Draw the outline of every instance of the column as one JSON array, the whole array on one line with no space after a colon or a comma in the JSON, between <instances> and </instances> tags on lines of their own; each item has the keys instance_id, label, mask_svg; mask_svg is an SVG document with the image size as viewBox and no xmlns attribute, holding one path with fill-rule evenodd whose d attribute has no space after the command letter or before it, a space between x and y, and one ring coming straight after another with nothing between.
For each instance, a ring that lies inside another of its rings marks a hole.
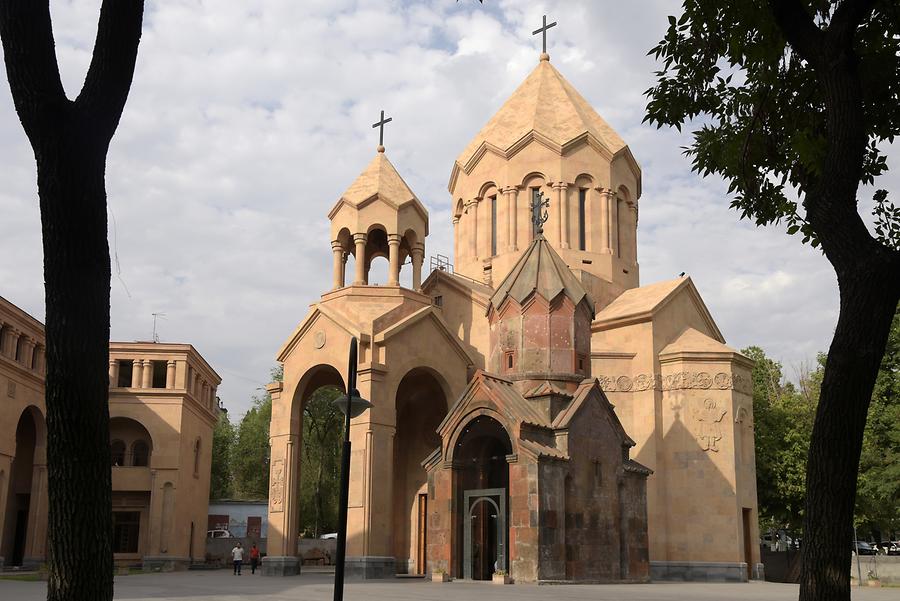
<instances>
[{"instance_id":1,"label":"column","mask_svg":"<svg viewBox=\"0 0 900 601\"><path fill-rule=\"evenodd\" d=\"M399 253L399 249L401 241L401 236L397 234L388 234L389 256L389 275L387 285L390 286L399 286L400 260Z\"/></svg>"},{"instance_id":2,"label":"column","mask_svg":"<svg viewBox=\"0 0 900 601\"><path fill-rule=\"evenodd\" d=\"M292 419L291 402L279 402L283 391L283 382L269 383L266 388L272 399L272 415L270 437L270 467L268 521L267 557L263 564L263 573L268 576L285 576L298 574L300 570L300 560L297 556L297 546L299 503L297 491L300 478L300 423Z\"/></svg>"},{"instance_id":3,"label":"column","mask_svg":"<svg viewBox=\"0 0 900 601\"><path fill-rule=\"evenodd\" d=\"M3 538L3 533L6 532L5 527L5 519L15 519L15 517L9 517L6 511L11 479L10 474L12 465L13 457L0 454L0 473L6 474L4 478L0 478L0 542L6 542Z\"/></svg>"},{"instance_id":4,"label":"column","mask_svg":"<svg viewBox=\"0 0 900 601\"><path fill-rule=\"evenodd\" d=\"M473 261L478 259L478 203L476 199L469 202L467 206L467 214L471 215L470 248L470 254Z\"/></svg>"},{"instance_id":5,"label":"column","mask_svg":"<svg viewBox=\"0 0 900 601\"><path fill-rule=\"evenodd\" d=\"M418 243L411 249L413 269L412 285L414 290L419 291L421 290L421 283L422 267L424 259L424 244Z\"/></svg>"},{"instance_id":6,"label":"column","mask_svg":"<svg viewBox=\"0 0 900 601\"><path fill-rule=\"evenodd\" d=\"M333 254L333 289L338 289L344 286L343 277L343 247L340 241L332 241L331 245Z\"/></svg>"},{"instance_id":7,"label":"column","mask_svg":"<svg viewBox=\"0 0 900 601\"><path fill-rule=\"evenodd\" d=\"M345 285L346 279L346 265L348 260L349 254L348 252L342 252L341 272L340 279L342 286Z\"/></svg>"},{"instance_id":8,"label":"column","mask_svg":"<svg viewBox=\"0 0 900 601\"><path fill-rule=\"evenodd\" d=\"M570 218L571 214L570 201L570 196L568 193L568 184L565 185L561 193L562 207L562 221L563 237L561 243L561 248L571 248L571 237Z\"/></svg>"},{"instance_id":9,"label":"column","mask_svg":"<svg viewBox=\"0 0 900 601\"><path fill-rule=\"evenodd\" d=\"M46 546L48 531L48 487L46 459L42 456L37 458L37 448L35 462L32 469L32 487L30 493L29 507L23 564L29 567L36 568L46 561Z\"/></svg>"},{"instance_id":10,"label":"column","mask_svg":"<svg viewBox=\"0 0 900 601\"><path fill-rule=\"evenodd\" d=\"M118 387L118 382L119 366L118 361L114 359L109 359L109 383L110 387Z\"/></svg>"},{"instance_id":11,"label":"column","mask_svg":"<svg viewBox=\"0 0 900 601\"><path fill-rule=\"evenodd\" d=\"M44 374L46 370L45 350L45 346L39 346L37 350L36 360L37 360L36 366L35 368L40 374Z\"/></svg>"},{"instance_id":12,"label":"column","mask_svg":"<svg viewBox=\"0 0 900 601\"><path fill-rule=\"evenodd\" d=\"M452 223L454 231L454 251L453 258L454 262L459 262L459 240L461 232L459 226L460 218L455 215L452 219Z\"/></svg>"},{"instance_id":13,"label":"column","mask_svg":"<svg viewBox=\"0 0 900 601\"><path fill-rule=\"evenodd\" d=\"M562 248L568 247L568 245L564 245L563 230L563 215L564 213L563 200L566 194L568 184L564 182L558 182L552 186L554 193L554 200L555 208L553 213L555 224L554 230L556 239L555 241L557 245Z\"/></svg>"},{"instance_id":14,"label":"column","mask_svg":"<svg viewBox=\"0 0 900 601\"><path fill-rule=\"evenodd\" d=\"M11 326L7 325L0 329L0 355L5 356L10 358L14 358L15 349L14 344L15 333Z\"/></svg>"},{"instance_id":15,"label":"column","mask_svg":"<svg viewBox=\"0 0 900 601\"><path fill-rule=\"evenodd\" d=\"M131 388L141 388L142 380L143 366L143 362L139 359L134 359L133 362L132 379Z\"/></svg>"},{"instance_id":16,"label":"column","mask_svg":"<svg viewBox=\"0 0 900 601\"><path fill-rule=\"evenodd\" d=\"M517 232L518 195L519 190L515 185L507 189L508 193L509 223L510 232L509 243L509 251L516 251L518 247L517 240Z\"/></svg>"},{"instance_id":17,"label":"column","mask_svg":"<svg viewBox=\"0 0 900 601\"><path fill-rule=\"evenodd\" d=\"M638 207L636 202L629 204L629 208L632 214L632 218L631 222L633 225L633 229L631 239L631 256L635 265L637 262L637 236L638 214Z\"/></svg>"},{"instance_id":18,"label":"column","mask_svg":"<svg viewBox=\"0 0 900 601\"><path fill-rule=\"evenodd\" d=\"M142 384L142 388L151 388L152 386L153 366L151 361L146 358L143 362Z\"/></svg>"},{"instance_id":19,"label":"column","mask_svg":"<svg viewBox=\"0 0 900 601\"><path fill-rule=\"evenodd\" d=\"M366 261L365 250L367 239L367 234L362 233L358 233L353 235L356 250L355 257L355 279L352 285L361 286L366 284L366 274L365 263Z\"/></svg>"},{"instance_id":20,"label":"column","mask_svg":"<svg viewBox=\"0 0 900 601\"><path fill-rule=\"evenodd\" d=\"M613 194L612 191L606 188L598 187L597 190L600 197L600 229L599 252L606 254L611 254L610 237L610 217L611 213L610 206L610 199Z\"/></svg>"},{"instance_id":21,"label":"column","mask_svg":"<svg viewBox=\"0 0 900 601\"><path fill-rule=\"evenodd\" d=\"M176 367L176 361L170 359L167 363L166 389L175 389Z\"/></svg>"},{"instance_id":22,"label":"column","mask_svg":"<svg viewBox=\"0 0 900 601\"><path fill-rule=\"evenodd\" d=\"M618 256L620 255L618 245L619 234L618 229L618 200L615 192L609 190L609 211L610 251L613 255Z\"/></svg>"},{"instance_id":23,"label":"column","mask_svg":"<svg viewBox=\"0 0 900 601\"><path fill-rule=\"evenodd\" d=\"M36 343L33 339L26 337L25 336L23 344L22 363L27 369L33 369L33 353Z\"/></svg>"}]
</instances>

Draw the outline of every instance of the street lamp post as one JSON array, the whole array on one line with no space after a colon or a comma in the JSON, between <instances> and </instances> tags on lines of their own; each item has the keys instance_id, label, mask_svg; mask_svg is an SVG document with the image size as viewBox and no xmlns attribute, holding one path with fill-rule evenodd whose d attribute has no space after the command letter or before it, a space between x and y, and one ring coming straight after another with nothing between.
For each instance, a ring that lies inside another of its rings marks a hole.
<instances>
[{"instance_id":1,"label":"street lamp post","mask_svg":"<svg viewBox=\"0 0 900 601\"><path fill-rule=\"evenodd\" d=\"M337 550L333 601L342 601L343 597L344 574L346 547L347 515L348 507L350 460L351 454L350 425L351 419L360 415L372 406L370 402L362 398L356 388L357 370L358 342L356 338L352 336L349 353L349 364L347 386L347 394L336 399L334 403L345 416L344 427L344 436L341 473L341 480Z\"/></svg>"}]
</instances>

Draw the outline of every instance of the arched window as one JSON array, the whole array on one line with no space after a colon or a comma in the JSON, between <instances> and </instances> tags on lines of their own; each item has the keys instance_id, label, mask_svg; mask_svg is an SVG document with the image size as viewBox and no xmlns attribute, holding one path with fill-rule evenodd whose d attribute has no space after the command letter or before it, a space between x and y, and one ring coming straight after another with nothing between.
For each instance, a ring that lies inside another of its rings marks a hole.
<instances>
[{"instance_id":1,"label":"arched window","mask_svg":"<svg viewBox=\"0 0 900 601\"><path fill-rule=\"evenodd\" d=\"M490 241L491 255L492 257L497 255L497 194L490 196L491 224L491 236Z\"/></svg>"},{"instance_id":2,"label":"arched window","mask_svg":"<svg viewBox=\"0 0 900 601\"><path fill-rule=\"evenodd\" d=\"M585 188L581 188L577 191L579 192L578 211L578 234L579 244L578 249L582 251L586 251L586 201L587 191Z\"/></svg>"},{"instance_id":3,"label":"arched window","mask_svg":"<svg viewBox=\"0 0 900 601\"><path fill-rule=\"evenodd\" d=\"M136 440L132 446L132 465L136 467L145 467L149 466L150 448L146 441L142 440Z\"/></svg>"},{"instance_id":4,"label":"arched window","mask_svg":"<svg viewBox=\"0 0 900 601\"><path fill-rule=\"evenodd\" d=\"M194 476L199 477L200 454L201 448L201 439L197 438L194 445Z\"/></svg>"},{"instance_id":5,"label":"arched window","mask_svg":"<svg viewBox=\"0 0 900 601\"><path fill-rule=\"evenodd\" d=\"M110 443L111 463L114 466L124 466L125 464L126 444L121 440L114 440Z\"/></svg>"}]
</instances>

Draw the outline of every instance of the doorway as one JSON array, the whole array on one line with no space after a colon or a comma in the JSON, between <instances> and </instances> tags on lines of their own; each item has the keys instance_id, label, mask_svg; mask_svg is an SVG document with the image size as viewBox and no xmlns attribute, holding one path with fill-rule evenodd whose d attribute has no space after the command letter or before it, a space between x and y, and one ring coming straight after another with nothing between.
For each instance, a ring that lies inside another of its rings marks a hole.
<instances>
[{"instance_id":1,"label":"doorway","mask_svg":"<svg viewBox=\"0 0 900 601\"><path fill-rule=\"evenodd\" d=\"M479 489L466 491L464 497L465 516L464 565L464 578L471 580L490 580L494 572L506 569L506 489L499 488L495 489Z\"/></svg>"},{"instance_id":2,"label":"doorway","mask_svg":"<svg viewBox=\"0 0 900 601\"><path fill-rule=\"evenodd\" d=\"M743 539L744 545L744 560L746 564L747 577L748 581L752 578L753 561L752 556L751 523L751 509L747 508L742 508Z\"/></svg>"}]
</instances>

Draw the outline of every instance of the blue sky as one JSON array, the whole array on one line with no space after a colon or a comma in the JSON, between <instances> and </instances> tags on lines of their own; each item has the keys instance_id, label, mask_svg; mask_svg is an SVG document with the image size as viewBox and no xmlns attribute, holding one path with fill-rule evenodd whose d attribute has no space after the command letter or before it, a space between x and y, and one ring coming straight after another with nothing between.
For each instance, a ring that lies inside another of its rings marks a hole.
<instances>
[{"instance_id":1,"label":"blue sky","mask_svg":"<svg viewBox=\"0 0 900 601\"><path fill-rule=\"evenodd\" d=\"M134 85L107 162L111 246L117 256L112 287L112 334L116 340L150 339L153 312L167 313L158 330L163 341L192 342L224 378L219 394L235 416L245 412L252 394L265 383L278 348L330 282L331 262L327 212L375 153L378 133L371 128L383 108L394 120L385 131L388 156L430 211L430 231L425 254L452 254L450 202L446 187L454 158L537 63L541 40L531 35L545 13L560 24L549 32L550 59L630 145L643 170L638 247L642 284L670 278L683 271L690 273L729 343L737 348L756 343L784 362L789 376L827 347L836 320L837 290L832 270L820 253L785 235L783 226L760 229L737 218L721 181L694 175L680 149L690 141L686 134L643 126L644 96L657 67L646 53L663 36L667 15L679 12L677 2L543 1L486 0L485 8L473 0L428 2L369 0L252 0L225 3L194 0L149 1ZM43 315L42 261L33 158L5 85L0 86L0 163L4 164L0 203L0 294L42 319ZM95 34L99 0L52 1L59 62L69 96L76 95L85 75Z\"/></svg>"}]
</instances>

